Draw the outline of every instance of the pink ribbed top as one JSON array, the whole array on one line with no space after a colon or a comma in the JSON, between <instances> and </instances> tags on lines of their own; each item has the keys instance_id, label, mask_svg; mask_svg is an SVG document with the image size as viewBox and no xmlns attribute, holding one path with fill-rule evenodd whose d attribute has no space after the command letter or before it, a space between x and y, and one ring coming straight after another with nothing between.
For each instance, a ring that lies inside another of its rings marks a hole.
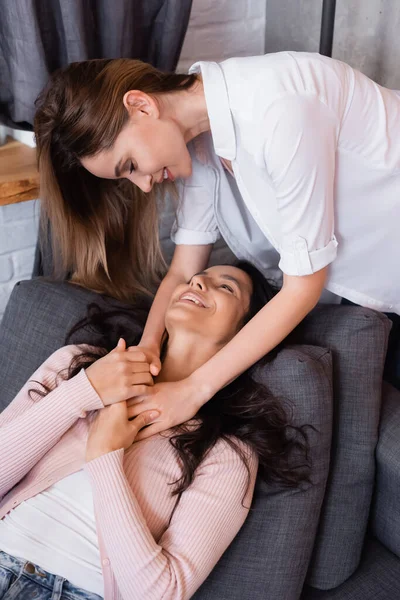
<instances>
[{"instance_id":1,"label":"pink ribbed top","mask_svg":"<svg viewBox=\"0 0 400 600\"><path fill-rule=\"evenodd\" d=\"M253 493L257 469L257 457L243 445L249 455L250 471L249 488L247 471L237 454L221 439L200 465L193 483L182 496L175 509L176 497L171 497L171 487L167 484L178 479L181 473L177 456L165 434L135 443L126 451L120 449L97 458L85 464L85 451L89 426L97 409L103 408L102 402L82 370L75 377L56 386L56 375L69 365L73 356L83 350L82 346L68 346L56 352L43 364L0 416L0 454L2 461L0 476L0 519L21 502L44 490L54 483L83 467L90 476L104 581L105 600L181 600L190 598L208 575L239 530L247 516ZM32 380L42 382L53 390L43 398L31 399L27 390L36 387Z\"/></svg>"}]
</instances>

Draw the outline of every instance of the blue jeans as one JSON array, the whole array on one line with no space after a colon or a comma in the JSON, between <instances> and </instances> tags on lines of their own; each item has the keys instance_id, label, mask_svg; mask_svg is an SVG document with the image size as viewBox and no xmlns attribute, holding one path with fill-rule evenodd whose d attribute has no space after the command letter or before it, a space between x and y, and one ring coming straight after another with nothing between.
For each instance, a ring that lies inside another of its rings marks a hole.
<instances>
[{"instance_id":1,"label":"blue jeans","mask_svg":"<svg viewBox=\"0 0 400 600\"><path fill-rule=\"evenodd\" d=\"M16 558L0 550L0 600L25 600L29 599L42 600L103 600L100 596L96 594L74 586L62 577L47 572L32 563Z\"/></svg>"}]
</instances>

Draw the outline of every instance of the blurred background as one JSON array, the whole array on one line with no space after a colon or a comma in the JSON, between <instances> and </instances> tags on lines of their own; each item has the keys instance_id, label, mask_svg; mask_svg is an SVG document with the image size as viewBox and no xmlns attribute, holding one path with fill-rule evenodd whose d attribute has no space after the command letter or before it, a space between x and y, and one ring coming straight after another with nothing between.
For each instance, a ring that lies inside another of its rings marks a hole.
<instances>
[{"instance_id":1,"label":"blurred background","mask_svg":"<svg viewBox=\"0 0 400 600\"><path fill-rule=\"evenodd\" d=\"M196 60L212 60L219 61L232 56L244 56L288 50L318 52L320 40L322 0L164 0L154 15L145 15L144 7L149 7L153 0L102 0L103 9L110 11L109 18L101 22L102 55L115 52L116 37L113 33L126 22L126 12L140 23L147 18L147 29L134 30L132 34L141 44L131 44L133 52L122 48L122 55L144 54L143 58L166 68L177 63L177 71L185 71ZM89 53L95 53L99 40L91 35L87 15L96 17L100 1L85 0L86 20L75 14L80 3L75 0L0 0L0 144L8 134L28 145L33 145L33 135L23 130L25 121L29 125L33 111L32 100L26 101L15 92L16 97L10 98L9 78L13 80L14 90L21 90L33 99L47 79L47 74L57 62L63 63L88 58L82 55L82 40L90 39L92 46ZM400 89L400 69L398 59L400 52L400 0L337 0L332 56L348 63L386 87ZM12 288L18 280L31 277L37 237L39 210L37 201L31 200L0 206L0 320ZM44 66L33 84L26 78L29 60L42 61ZM43 51L36 42L42 36L50 38L55 49L52 55L43 56ZM5 185L10 168L6 158L0 153L0 188ZM18 48L25 64L13 65L16 71L10 74L10 48ZM21 24L24 19L14 20L19 10L21 17L27 17L29 11L35 11L35 19L26 18L26 31ZM20 111L21 119L14 124L10 118L17 107ZM62 10L63 20L59 21L53 16ZM65 47L56 41L63 38ZM66 24L70 25L70 31L66 32ZM40 24L40 36L36 29Z\"/></svg>"}]
</instances>

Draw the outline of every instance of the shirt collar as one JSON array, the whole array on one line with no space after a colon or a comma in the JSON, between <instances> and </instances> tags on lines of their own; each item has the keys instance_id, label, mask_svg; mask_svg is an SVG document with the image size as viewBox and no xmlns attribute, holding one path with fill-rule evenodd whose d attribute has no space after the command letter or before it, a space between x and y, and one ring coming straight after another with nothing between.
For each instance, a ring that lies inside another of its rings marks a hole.
<instances>
[{"instance_id":1,"label":"shirt collar","mask_svg":"<svg viewBox=\"0 0 400 600\"><path fill-rule=\"evenodd\" d=\"M201 61L192 65L189 70L189 74L200 72L202 77L205 96L214 147L216 154L228 160L234 160L236 156L236 141L235 130L229 102L229 98L224 75L221 67L218 63Z\"/></svg>"}]
</instances>

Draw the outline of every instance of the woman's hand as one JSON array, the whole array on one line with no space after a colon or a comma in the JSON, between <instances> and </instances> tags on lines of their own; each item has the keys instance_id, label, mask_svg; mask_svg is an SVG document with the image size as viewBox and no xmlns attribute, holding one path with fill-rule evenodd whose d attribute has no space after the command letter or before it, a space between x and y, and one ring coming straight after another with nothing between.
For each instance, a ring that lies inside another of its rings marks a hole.
<instances>
[{"instance_id":1,"label":"woman's hand","mask_svg":"<svg viewBox=\"0 0 400 600\"><path fill-rule=\"evenodd\" d=\"M137 348L139 347L133 347L130 351L126 351L126 342L121 338L118 343L117 347L105 356L95 362L86 369L86 374L91 384L101 399L105 406L126 400L131 397L145 392L148 386L152 386L154 382L150 370L150 366L145 352Z\"/></svg>"},{"instance_id":2,"label":"woman's hand","mask_svg":"<svg viewBox=\"0 0 400 600\"><path fill-rule=\"evenodd\" d=\"M126 401L122 401L98 410L90 427L86 448L86 462L110 452L123 448L126 449L130 447L136 438L139 431L159 416L158 411L146 411L130 421L133 416L133 412L132 408L128 408Z\"/></svg>"},{"instance_id":3,"label":"woman's hand","mask_svg":"<svg viewBox=\"0 0 400 600\"><path fill-rule=\"evenodd\" d=\"M137 441L144 439L183 423L189 420L195 416L200 408L210 398L202 395L198 387L194 385L190 378L175 382L165 382L157 383L152 387L147 389L146 393L131 399L127 402L131 415L136 416L147 413L150 410L155 410L159 412L159 416L155 422L144 430L140 432L136 438Z\"/></svg>"},{"instance_id":4,"label":"woman's hand","mask_svg":"<svg viewBox=\"0 0 400 600\"><path fill-rule=\"evenodd\" d=\"M152 376L157 376L161 370L160 352L160 348L158 345L149 343L144 340L141 340L138 346L132 346L128 348L128 351L142 351L146 356L148 362L150 366L150 372Z\"/></svg>"}]
</instances>

